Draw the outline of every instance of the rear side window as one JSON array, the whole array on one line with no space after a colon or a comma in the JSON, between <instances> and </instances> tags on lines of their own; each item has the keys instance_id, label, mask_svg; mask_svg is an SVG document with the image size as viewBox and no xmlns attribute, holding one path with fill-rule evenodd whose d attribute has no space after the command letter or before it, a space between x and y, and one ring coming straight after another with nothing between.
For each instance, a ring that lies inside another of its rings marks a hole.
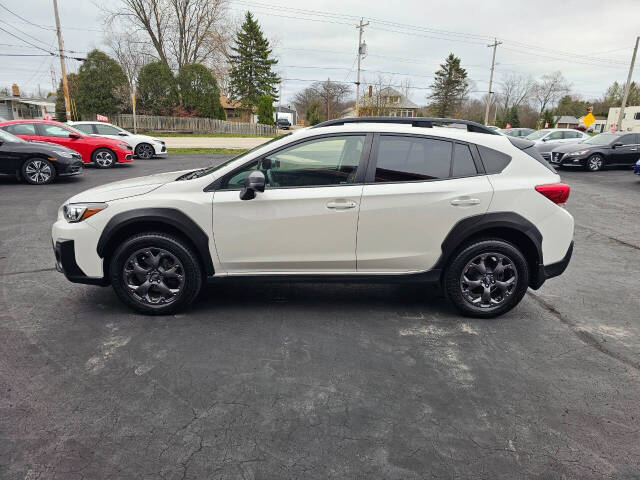
<instances>
[{"instance_id":1,"label":"rear side window","mask_svg":"<svg viewBox=\"0 0 640 480\"><path fill-rule=\"evenodd\" d=\"M442 179L448 178L450 174L452 151L452 142L416 137L386 136L384 135L379 138L379 143L375 176L375 182L401 182Z\"/></svg>"},{"instance_id":2,"label":"rear side window","mask_svg":"<svg viewBox=\"0 0 640 480\"><path fill-rule=\"evenodd\" d=\"M30 135L34 136L37 135L35 131L35 125L32 123L25 123L21 124L12 124L7 126L6 129L9 133L16 135Z\"/></svg>"},{"instance_id":3,"label":"rear side window","mask_svg":"<svg viewBox=\"0 0 640 480\"><path fill-rule=\"evenodd\" d=\"M478 145L478 149L480 154L483 165L487 174L493 174L502 172L511 161L511 157L508 155L493 149Z\"/></svg>"},{"instance_id":4,"label":"rear side window","mask_svg":"<svg viewBox=\"0 0 640 480\"><path fill-rule=\"evenodd\" d=\"M94 133L93 126L90 124L74 124L73 127L87 134L92 134Z\"/></svg>"},{"instance_id":5,"label":"rear side window","mask_svg":"<svg viewBox=\"0 0 640 480\"><path fill-rule=\"evenodd\" d=\"M477 174L477 170L469 147L467 145L455 143L455 149L454 160L452 172L452 177L457 177L472 176Z\"/></svg>"},{"instance_id":6,"label":"rear side window","mask_svg":"<svg viewBox=\"0 0 640 480\"><path fill-rule=\"evenodd\" d=\"M577 131L573 131L575 132L569 131L565 131L564 134L564 138L567 139L580 138L583 136Z\"/></svg>"}]
</instances>

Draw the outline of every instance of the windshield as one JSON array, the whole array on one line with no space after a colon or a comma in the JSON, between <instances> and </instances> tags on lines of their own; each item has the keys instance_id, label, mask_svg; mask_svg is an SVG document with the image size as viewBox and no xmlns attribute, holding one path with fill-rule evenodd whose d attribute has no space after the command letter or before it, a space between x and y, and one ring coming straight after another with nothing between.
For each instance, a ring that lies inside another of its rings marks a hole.
<instances>
[{"instance_id":1,"label":"windshield","mask_svg":"<svg viewBox=\"0 0 640 480\"><path fill-rule=\"evenodd\" d=\"M612 142L620 136L610 133L602 133L587 139L582 143L594 145L606 145Z\"/></svg>"},{"instance_id":2,"label":"windshield","mask_svg":"<svg viewBox=\"0 0 640 480\"><path fill-rule=\"evenodd\" d=\"M215 165L191 172L188 174L182 176L181 179L187 179L198 178L203 176L208 175L218 170L235 161L247 156L256 150L292 134L292 132L276 137L247 151L232 158L219 164Z\"/></svg>"},{"instance_id":3,"label":"windshield","mask_svg":"<svg viewBox=\"0 0 640 480\"><path fill-rule=\"evenodd\" d=\"M26 143L26 141L4 130L0 129L0 141L5 142L22 143Z\"/></svg>"},{"instance_id":4,"label":"windshield","mask_svg":"<svg viewBox=\"0 0 640 480\"><path fill-rule=\"evenodd\" d=\"M532 133L526 136L525 138L529 140L536 140L540 139L549 133L552 130L544 129Z\"/></svg>"}]
</instances>

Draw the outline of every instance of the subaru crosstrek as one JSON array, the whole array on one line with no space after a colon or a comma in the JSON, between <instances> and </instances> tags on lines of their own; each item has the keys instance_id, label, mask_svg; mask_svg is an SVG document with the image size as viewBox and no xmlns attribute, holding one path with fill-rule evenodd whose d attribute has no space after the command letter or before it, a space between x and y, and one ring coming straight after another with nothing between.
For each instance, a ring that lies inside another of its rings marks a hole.
<instances>
[{"instance_id":1,"label":"subaru crosstrek","mask_svg":"<svg viewBox=\"0 0 640 480\"><path fill-rule=\"evenodd\" d=\"M565 270L573 251L573 217L561 206L568 200L569 188L527 140L503 136L472 122L444 119L406 119L379 117L333 120L277 138L227 162L199 170L166 173L112 183L85 191L69 199L61 208L52 232L57 268L73 282L112 286L122 301L139 312L151 314L173 313L189 305L197 296L203 283L238 277L258 277L263 281L419 281L440 287L458 310L467 315L485 318L500 315L518 304L529 287L536 289Z\"/></svg>"}]
</instances>

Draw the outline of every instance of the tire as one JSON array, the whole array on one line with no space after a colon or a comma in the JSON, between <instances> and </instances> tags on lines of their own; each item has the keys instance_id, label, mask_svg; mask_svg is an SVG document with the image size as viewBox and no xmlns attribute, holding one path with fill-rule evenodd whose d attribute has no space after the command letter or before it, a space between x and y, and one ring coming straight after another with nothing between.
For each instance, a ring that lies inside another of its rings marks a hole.
<instances>
[{"instance_id":1,"label":"tire","mask_svg":"<svg viewBox=\"0 0 640 480\"><path fill-rule=\"evenodd\" d=\"M46 159L36 158L32 158L23 163L20 173L22 177L27 183L35 185L43 185L51 183L55 178L57 173L52 163Z\"/></svg>"},{"instance_id":2,"label":"tire","mask_svg":"<svg viewBox=\"0 0 640 480\"><path fill-rule=\"evenodd\" d=\"M102 169L111 168L114 166L117 161L117 157L115 153L111 150L106 148L98 148L93 152L92 156L92 160L95 166Z\"/></svg>"},{"instance_id":3,"label":"tire","mask_svg":"<svg viewBox=\"0 0 640 480\"><path fill-rule=\"evenodd\" d=\"M145 143L141 143L136 146L135 151L135 156L142 159L151 159L155 155L155 151L152 145Z\"/></svg>"},{"instance_id":4,"label":"tire","mask_svg":"<svg viewBox=\"0 0 640 480\"><path fill-rule=\"evenodd\" d=\"M466 316L481 318L491 318L504 314L513 308L520 302L527 290L529 283L529 268L526 259L517 247L510 243L496 238L474 240L462 246L447 267L444 276L444 292L458 310ZM503 268L497 271L500 264Z\"/></svg>"},{"instance_id":5,"label":"tire","mask_svg":"<svg viewBox=\"0 0 640 480\"><path fill-rule=\"evenodd\" d=\"M604 167L604 158L599 154L595 154L589 157L588 157L585 163L585 170L592 172L596 172L602 170Z\"/></svg>"},{"instance_id":6,"label":"tire","mask_svg":"<svg viewBox=\"0 0 640 480\"><path fill-rule=\"evenodd\" d=\"M111 258L110 265L110 279L115 292L120 299L131 308L143 314L162 315L175 313L189 306L199 293L202 283L202 270L197 256L188 244L180 238L160 232L149 232L132 236L118 246Z\"/></svg>"}]
</instances>

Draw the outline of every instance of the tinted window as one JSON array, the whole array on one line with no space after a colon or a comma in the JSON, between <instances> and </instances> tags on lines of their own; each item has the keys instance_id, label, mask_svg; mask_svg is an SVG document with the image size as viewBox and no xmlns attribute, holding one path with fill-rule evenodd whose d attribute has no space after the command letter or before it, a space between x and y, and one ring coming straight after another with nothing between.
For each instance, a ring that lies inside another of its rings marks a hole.
<instances>
[{"instance_id":1,"label":"tinted window","mask_svg":"<svg viewBox=\"0 0 640 480\"><path fill-rule=\"evenodd\" d=\"M69 137L70 131L67 130L59 126L55 125L42 123L40 126L40 131L43 136L58 137Z\"/></svg>"},{"instance_id":2,"label":"tinted window","mask_svg":"<svg viewBox=\"0 0 640 480\"><path fill-rule=\"evenodd\" d=\"M96 124L95 126L97 133L97 134L108 135L120 135L118 134L122 132L120 130L110 125L100 124Z\"/></svg>"},{"instance_id":3,"label":"tinted window","mask_svg":"<svg viewBox=\"0 0 640 480\"><path fill-rule=\"evenodd\" d=\"M94 133L93 126L90 124L75 124L74 127L75 128L87 134L92 134Z\"/></svg>"},{"instance_id":4,"label":"tinted window","mask_svg":"<svg viewBox=\"0 0 640 480\"><path fill-rule=\"evenodd\" d=\"M625 145L635 144L635 135L631 134L627 134L629 135L624 135L619 138L618 142L620 142L624 144Z\"/></svg>"},{"instance_id":5,"label":"tinted window","mask_svg":"<svg viewBox=\"0 0 640 480\"><path fill-rule=\"evenodd\" d=\"M358 165L363 151L365 139L364 135L345 136L316 139L293 146L270 155L258 163L252 162L242 169L235 172L222 183L221 188L235 189L243 187L244 181L251 171L259 169L266 175L266 188L322 186L329 185L349 184L354 182Z\"/></svg>"},{"instance_id":6,"label":"tinted window","mask_svg":"<svg viewBox=\"0 0 640 480\"><path fill-rule=\"evenodd\" d=\"M30 135L34 136L37 135L35 129L35 125L32 123L25 123L21 124L12 124L7 126L6 129L9 132L15 135Z\"/></svg>"},{"instance_id":7,"label":"tinted window","mask_svg":"<svg viewBox=\"0 0 640 480\"><path fill-rule=\"evenodd\" d=\"M467 145L459 144L455 144L455 150L452 174L453 177L459 177L475 175L477 174L476 168L470 149Z\"/></svg>"},{"instance_id":8,"label":"tinted window","mask_svg":"<svg viewBox=\"0 0 640 480\"><path fill-rule=\"evenodd\" d=\"M478 146L478 147L482 162L485 168L487 174L500 173L508 165L511 160L510 156L498 151L482 146Z\"/></svg>"},{"instance_id":9,"label":"tinted window","mask_svg":"<svg viewBox=\"0 0 640 480\"><path fill-rule=\"evenodd\" d=\"M448 178L450 173L452 146L451 142L417 137L380 136L375 177L375 182L399 182Z\"/></svg>"}]
</instances>

